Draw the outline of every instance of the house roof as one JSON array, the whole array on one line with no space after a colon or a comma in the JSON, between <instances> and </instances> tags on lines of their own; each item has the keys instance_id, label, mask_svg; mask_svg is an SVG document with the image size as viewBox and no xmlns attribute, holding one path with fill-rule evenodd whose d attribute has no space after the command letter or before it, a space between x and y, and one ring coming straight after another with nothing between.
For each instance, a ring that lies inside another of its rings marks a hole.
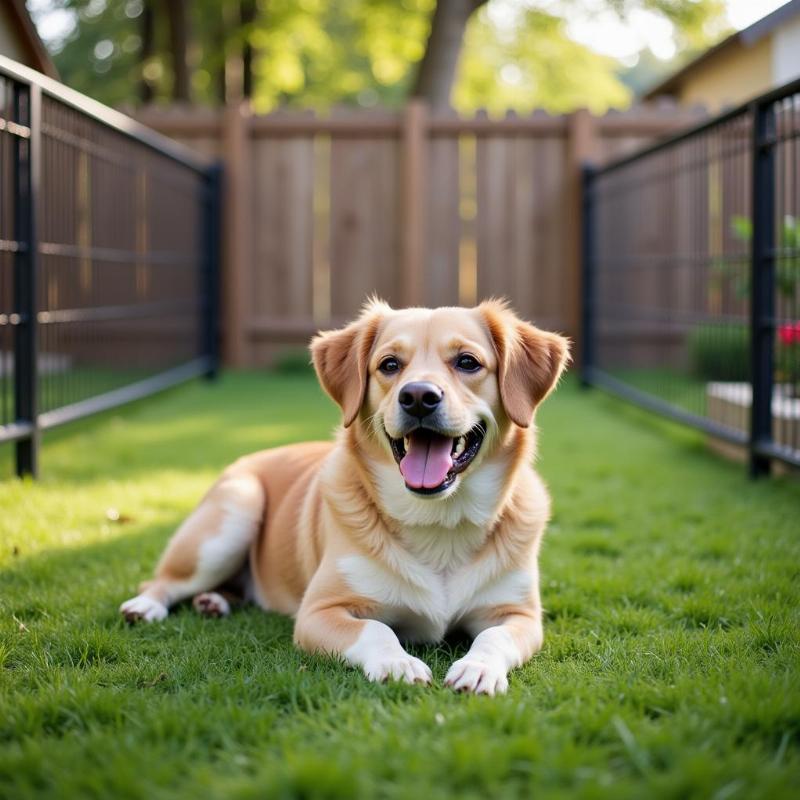
<instances>
[{"instance_id":1,"label":"house roof","mask_svg":"<svg viewBox=\"0 0 800 800\"><path fill-rule=\"evenodd\" d=\"M760 40L771 33L780 25L800 14L800 0L790 0L785 4L748 27L731 35L692 60L683 67L642 94L641 100L652 100L659 96L673 94L678 90L682 81L693 71L698 67L716 57L719 53L730 49L738 44L748 47L752 46Z\"/></svg>"},{"instance_id":2,"label":"house roof","mask_svg":"<svg viewBox=\"0 0 800 800\"><path fill-rule=\"evenodd\" d=\"M59 78L58 72L48 52L39 35L27 9L24 0L5 0L11 24L15 26L21 45L28 51L30 59L28 66L33 68L56 80Z\"/></svg>"}]
</instances>

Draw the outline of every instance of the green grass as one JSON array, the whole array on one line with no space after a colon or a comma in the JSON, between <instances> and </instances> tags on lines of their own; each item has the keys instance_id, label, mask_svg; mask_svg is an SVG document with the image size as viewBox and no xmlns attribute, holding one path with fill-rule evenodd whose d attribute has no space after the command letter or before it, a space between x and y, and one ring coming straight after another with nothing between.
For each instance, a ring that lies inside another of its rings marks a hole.
<instances>
[{"instance_id":1,"label":"green grass","mask_svg":"<svg viewBox=\"0 0 800 800\"><path fill-rule=\"evenodd\" d=\"M508 696L493 698L454 695L440 685L449 663L465 650L462 641L414 650L434 668L433 688L370 684L354 670L293 650L290 621L249 608L223 621L201 619L185 608L157 626L127 628L117 616L117 606L150 571L168 536L224 464L241 453L293 440L326 436L337 413L307 376L235 375L215 385L197 383L136 406L62 430L47 440L40 483L0 482L0 798L246 798L461 797L794 798L800 778L800 625L800 485L787 478L749 484L741 466L717 461L694 433L679 430L596 392L584 394L567 382L541 410L541 468L554 494L555 516L540 557L547 635L543 653L512 676ZM108 508L119 510L120 522L107 519Z\"/></svg>"}]
</instances>

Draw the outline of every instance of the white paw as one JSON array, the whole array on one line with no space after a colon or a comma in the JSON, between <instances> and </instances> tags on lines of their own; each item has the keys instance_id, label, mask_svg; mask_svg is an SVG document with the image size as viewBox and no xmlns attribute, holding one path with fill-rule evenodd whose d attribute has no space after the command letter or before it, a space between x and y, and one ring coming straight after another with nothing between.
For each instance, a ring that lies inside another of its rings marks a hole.
<instances>
[{"instance_id":1,"label":"white paw","mask_svg":"<svg viewBox=\"0 0 800 800\"><path fill-rule=\"evenodd\" d=\"M132 623L140 621L151 622L160 621L166 618L168 614L168 608L161 603L145 595L139 595L123 603L119 609L127 622Z\"/></svg>"},{"instance_id":2,"label":"white paw","mask_svg":"<svg viewBox=\"0 0 800 800\"><path fill-rule=\"evenodd\" d=\"M499 665L466 656L452 664L445 678L445 684L457 691L472 692L479 694L487 694L491 696L506 693L508 686L506 671Z\"/></svg>"},{"instance_id":3,"label":"white paw","mask_svg":"<svg viewBox=\"0 0 800 800\"><path fill-rule=\"evenodd\" d=\"M224 617L229 615L231 611L230 605L226 599L218 593L214 592L206 592L196 595L193 599L192 604L195 610L202 615L208 617Z\"/></svg>"},{"instance_id":4,"label":"white paw","mask_svg":"<svg viewBox=\"0 0 800 800\"><path fill-rule=\"evenodd\" d=\"M376 682L383 682L391 679L403 681L410 684L416 683L429 684L433 678L430 668L422 661L406 653L402 653L397 655L376 657L368 660L364 665L364 673L369 680Z\"/></svg>"}]
</instances>

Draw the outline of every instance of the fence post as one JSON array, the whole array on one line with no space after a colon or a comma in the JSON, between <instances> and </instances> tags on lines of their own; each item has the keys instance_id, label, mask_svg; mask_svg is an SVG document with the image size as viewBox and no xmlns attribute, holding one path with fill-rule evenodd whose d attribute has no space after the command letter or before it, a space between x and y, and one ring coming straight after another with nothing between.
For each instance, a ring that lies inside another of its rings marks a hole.
<instances>
[{"instance_id":1,"label":"fence post","mask_svg":"<svg viewBox=\"0 0 800 800\"><path fill-rule=\"evenodd\" d=\"M423 277L426 243L426 207L427 106L423 100L411 99L406 106L403 127L402 210L403 237L402 242L402 266L404 303L409 306L425 304Z\"/></svg>"},{"instance_id":2,"label":"fence post","mask_svg":"<svg viewBox=\"0 0 800 800\"><path fill-rule=\"evenodd\" d=\"M591 384L591 371L594 365L594 348L596 332L594 326L595 283L594 265L595 245L595 219L596 207L594 194L595 188L595 171L592 165L584 164L582 176L582 195L583 201L581 235L581 253L582 267L581 300L582 320L580 345L581 349L580 373L582 386L587 389Z\"/></svg>"},{"instance_id":3,"label":"fence post","mask_svg":"<svg viewBox=\"0 0 800 800\"><path fill-rule=\"evenodd\" d=\"M220 292L221 202L222 166L218 160L207 171L203 188L203 223L202 227L203 267L203 317L204 323L202 327L201 355L208 357L210 366L205 374L210 381L217 377L220 364Z\"/></svg>"},{"instance_id":4,"label":"fence post","mask_svg":"<svg viewBox=\"0 0 800 800\"><path fill-rule=\"evenodd\" d=\"M37 233L37 202L40 178L41 150L41 91L38 85L33 84L25 86L17 85L15 92L15 118L30 129L28 139L16 137L15 156L14 200L16 209L15 236L20 246L15 258L15 307L20 320L15 330L14 384L15 414L17 421L32 424L31 435L16 442L16 472L21 477L38 475L38 456L40 435L38 425L37 311L38 238Z\"/></svg>"},{"instance_id":5,"label":"fence post","mask_svg":"<svg viewBox=\"0 0 800 800\"><path fill-rule=\"evenodd\" d=\"M749 469L752 478L770 473L770 458L759 451L759 447L770 444L772 439L772 403L774 371L775 243L775 165L774 161L775 127L773 103L756 101L753 105L752 157L753 161L752 190L753 225L751 247L751 374L752 390Z\"/></svg>"},{"instance_id":6,"label":"fence post","mask_svg":"<svg viewBox=\"0 0 800 800\"><path fill-rule=\"evenodd\" d=\"M583 274L582 237L579 233L582 229L583 195L583 174L584 165L595 160L597 147L597 135L595 119L587 109L580 109L567 116L567 129L565 173L566 186L565 199L566 203L564 233L565 237L564 246L566 265L565 284L567 332L576 340L576 351L573 355L577 363L583 363L581 328L583 311L583 294L581 286Z\"/></svg>"},{"instance_id":7,"label":"fence post","mask_svg":"<svg viewBox=\"0 0 800 800\"><path fill-rule=\"evenodd\" d=\"M222 149L225 163L223 239L224 258L223 263L223 343L225 362L232 366L245 366L249 362L248 329L250 300L248 288L253 268L251 244L253 234L251 209L252 201L250 174L253 168L250 145L249 104L245 101L225 108Z\"/></svg>"}]
</instances>

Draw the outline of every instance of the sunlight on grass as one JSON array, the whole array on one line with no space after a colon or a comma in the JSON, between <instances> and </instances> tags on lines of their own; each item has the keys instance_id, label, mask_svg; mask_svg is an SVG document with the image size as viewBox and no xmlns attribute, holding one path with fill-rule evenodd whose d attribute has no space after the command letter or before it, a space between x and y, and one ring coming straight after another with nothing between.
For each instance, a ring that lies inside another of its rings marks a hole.
<instances>
[{"instance_id":1,"label":"sunlight on grass","mask_svg":"<svg viewBox=\"0 0 800 800\"><path fill-rule=\"evenodd\" d=\"M541 557L543 601L547 611L545 649L511 677L510 695L494 700L455 695L440 686L446 668L465 648L461 639L413 650L434 669L435 687L376 686L331 660L300 654L291 644L292 621L249 608L220 623L181 609L160 626L126 628L115 609L150 572L166 540L224 465L246 452L297 439L327 438L337 421L337 412L309 376L229 374L217 384L197 383L54 433L45 442L41 482L0 481L0 797L117 798L444 797L689 797L793 798L800 775L800 540L800 485L790 478L748 483L741 467L714 459L697 434L665 423L596 392L582 393L568 381L542 409L540 468L554 495L554 516Z\"/></svg>"}]
</instances>

